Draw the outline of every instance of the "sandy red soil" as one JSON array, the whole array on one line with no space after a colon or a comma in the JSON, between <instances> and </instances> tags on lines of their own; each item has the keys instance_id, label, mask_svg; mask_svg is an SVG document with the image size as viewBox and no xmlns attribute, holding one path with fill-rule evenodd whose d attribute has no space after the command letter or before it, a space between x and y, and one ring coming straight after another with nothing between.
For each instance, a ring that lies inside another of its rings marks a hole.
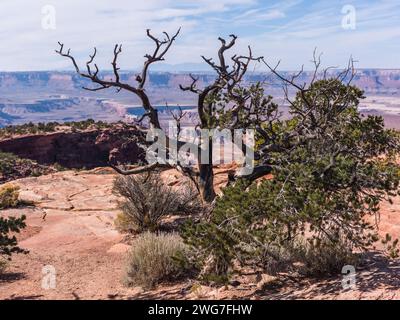
<instances>
[{"instance_id":1,"label":"sandy red soil","mask_svg":"<svg viewBox=\"0 0 400 320\"><path fill-rule=\"evenodd\" d=\"M29 255L15 255L6 272L0 278L0 299L145 299L149 298L164 299L211 299L215 298L252 299L400 299L400 260L387 264L379 252L371 253L369 263L356 273L357 287L352 290L343 290L340 275L331 278L310 280L288 277L278 281L267 276L252 274L244 274L236 277L237 283L221 288L215 288L198 285L195 280L185 280L179 283L162 285L151 291L146 291L139 287L131 288L124 287L121 282L124 271L124 260L129 246L123 236L114 229L113 220L117 214L116 199L111 192L114 175L108 171L99 169L91 172L62 172L36 178L26 178L16 182L21 188L21 198L37 202L35 207L7 210L2 213L9 215L26 214L28 227L19 235L20 246L29 250ZM400 199L396 198L393 205L384 202L381 212L380 233L390 232L393 236L400 237ZM56 289L42 289L42 270L45 265L54 265L56 272ZM164 173L170 184L179 184L182 179L178 173L171 171ZM221 186L225 178L223 174L217 176L216 183ZM271 285L261 286L264 281Z\"/></svg>"}]
</instances>

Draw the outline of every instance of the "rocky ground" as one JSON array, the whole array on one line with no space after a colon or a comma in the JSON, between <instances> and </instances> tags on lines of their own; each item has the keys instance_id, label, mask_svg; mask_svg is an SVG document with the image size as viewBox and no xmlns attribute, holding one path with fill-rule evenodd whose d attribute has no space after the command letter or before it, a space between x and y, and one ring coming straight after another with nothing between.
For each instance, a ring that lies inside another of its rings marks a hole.
<instances>
[{"instance_id":1,"label":"rocky ground","mask_svg":"<svg viewBox=\"0 0 400 320\"><path fill-rule=\"evenodd\" d=\"M37 206L3 211L5 215L26 215L28 226L20 236L20 246L30 251L28 255L16 255L10 264L6 273L0 276L0 299L201 299L373 299L400 299L400 261L395 261L388 264L379 252L371 253L369 262L357 271L356 278L357 287L352 290L342 290L342 276L315 280L285 277L279 280L265 275L246 273L239 276L228 287L216 288L202 286L191 280L186 280L176 284L164 284L151 291L144 291L141 287L127 288L121 284L126 253L129 247L125 238L114 229L113 220L118 212L116 208L116 198L111 191L114 174L107 169L96 169L91 171L80 172L66 171L39 177L27 178L15 181L21 188L21 199L34 200ZM381 212L380 231L383 235L388 231L395 236L400 236L400 199L395 199L394 205L384 204ZM56 273L56 289L42 289L43 267L49 265L54 266ZM179 184L183 179L173 170L164 173L169 185ZM222 186L226 178L224 171L220 171L216 179L217 186Z\"/></svg>"}]
</instances>

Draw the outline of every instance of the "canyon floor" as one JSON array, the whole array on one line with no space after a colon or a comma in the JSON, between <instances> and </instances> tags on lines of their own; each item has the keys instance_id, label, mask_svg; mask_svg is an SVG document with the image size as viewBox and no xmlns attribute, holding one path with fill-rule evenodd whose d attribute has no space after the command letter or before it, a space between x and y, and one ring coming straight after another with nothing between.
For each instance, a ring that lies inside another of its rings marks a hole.
<instances>
[{"instance_id":1,"label":"canyon floor","mask_svg":"<svg viewBox=\"0 0 400 320\"><path fill-rule=\"evenodd\" d=\"M126 238L115 230L113 221L117 213L117 199L112 193L112 183L115 176L110 170L100 168L90 171L66 171L39 177L27 178L15 181L21 188L21 198L34 201L36 206L3 211L4 215L16 215L25 214L27 218L27 227L19 236L20 246L30 251L28 255L15 255L5 274L0 276L0 299L205 299L400 299L400 259L388 263L379 251L371 252L369 260L356 274L356 288L346 290L342 288L342 275L318 280L284 276L278 280L266 276L249 273L236 276L231 285L220 288L202 286L194 280L184 280L179 283L161 285L150 291L146 291L139 287L129 288L123 286L121 281L124 271L124 263L129 246ZM396 198L393 204L384 203L381 210L380 229L381 234L388 232L396 237L400 237L400 198ZM52 265L56 271L56 289L42 289L42 283L44 276L43 267ZM175 171L168 171L163 173L171 186L182 182L182 177ZM220 187L227 178L222 170L217 176L216 182Z\"/></svg>"}]
</instances>

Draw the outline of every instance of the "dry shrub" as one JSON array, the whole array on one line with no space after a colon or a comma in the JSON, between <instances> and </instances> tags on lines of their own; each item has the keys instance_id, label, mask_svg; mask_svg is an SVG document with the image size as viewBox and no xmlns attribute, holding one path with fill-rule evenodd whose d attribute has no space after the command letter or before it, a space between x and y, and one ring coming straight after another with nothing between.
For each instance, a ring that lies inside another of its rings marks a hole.
<instances>
[{"instance_id":1,"label":"dry shrub","mask_svg":"<svg viewBox=\"0 0 400 320\"><path fill-rule=\"evenodd\" d=\"M0 209L4 209L11 208L18 206L19 202L18 198L19 196L19 187L12 184L6 184L0 187Z\"/></svg>"},{"instance_id":2,"label":"dry shrub","mask_svg":"<svg viewBox=\"0 0 400 320\"><path fill-rule=\"evenodd\" d=\"M117 230L122 233L135 233L139 231L134 219L129 215L124 212L119 212L116 217L114 221L114 225Z\"/></svg>"},{"instance_id":3,"label":"dry shrub","mask_svg":"<svg viewBox=\"0 0 400 320\"><path fill-rule=\"evenodd\" d=\"M126 198L119 203L119 207L122 211L117 217L115 221L115 225L118 230L122 232L132 232L155 231L159 228L160 220L167 215L174 214L185 214L194 213L201 209L201 203L196 191L189 186L181 190L177 190L165 184L158 173L139 174L138 175L118 177L114 182L114 186L113 190L115 194Z\"/></svg>"},{"instance_id":4,"label":"dry shrub","mask_svg":"<svg viewBox=\"0 0 400 320\"><path fill-rule=\"evenodd\" d=\"M283 246L274 245L270 245L267 249L259 253L259 257L261 265L265 273L272 275L276 275L281 272L286 272L292 269L291 265L293 261L292 253L289 249Z\"/></svg>"},{"instance_id":5,"label":"dry shrub","mask_svg":"<svg viewBox=\"0 0 400 320\"><path fill-rule=\"evenodd\" d=\"M261 261L265 272L272 275L275 275L281 272L291 272L296 271L300 274L311 277L317 277L336 274L341 272L342 268L346 265L358 265L359 254L353 252L353 248L342 240L334 243L325 239L316 242L312 239L298 238L292 243L285 245L270 246L266 252L261 255Z\"/></svg>"},{"instance_id":6,"label":"dry shrub","mask_svg":"<svg viewBox=\"0 0 400 320\"><path fill-rule=\"evenodd\" d=\"M385 256L389 259L396 259L400 257L399 238L392 239L391 235L387 233L384 239L381 239L381 243L382 243L384 247L383 252Z\"/></svg>"},{"instance_id":7,"label":"dry shrub","mask_svg":"<svg viewBox=\"0 0 400 320\"><path fill-rule=\"evenodd\" d=\"M138 285L147 288L151 288L163 281L177 279L186 273L189 268L188 264L182 263L182 258L188 254L188 248L177 234L157 234L146 232L139 236L133 244L128 256L126 273L124 283L129 286Z\"/></svg>"},{"instance_id":8,"label":"dry shrub","mask_svg":"<svg viewBox=\"0 0 400 320\"><path fill-rule=\"evenodd\" d=\"M191 183L187 183L179 188L179 190L176 190L177 196L177 208L175 213L181 215L187 215L191 214L202 213L207 210L206 205L201 200L198 192Z\"/></svg>"},{"instance_id":9,"label":"dry shrub","mask_svg":"<svg viewBox=\"0 0 400 320\"><path fill-rule=\"evenodd\" d=\"M347 245L344 242L332 243L326 240L321 243L317 244L310 241L303 241L298 244L294 251L294 259L300 262L299 272L307 276L323 276L336 274L341 272L342 268L346 265L352 265L356 266L358 264L359 256Z\"/></svg>"},{"instance_id":10,"label":"dry shrub","mask_svg":"<svg viewBox=\"0 0 400 320\"><path fill-rule=\"evenodd\" d=\"M6 270L7 266L7 261L4 260L0 258L0 275Z\"/></svg>"}]
</instances>

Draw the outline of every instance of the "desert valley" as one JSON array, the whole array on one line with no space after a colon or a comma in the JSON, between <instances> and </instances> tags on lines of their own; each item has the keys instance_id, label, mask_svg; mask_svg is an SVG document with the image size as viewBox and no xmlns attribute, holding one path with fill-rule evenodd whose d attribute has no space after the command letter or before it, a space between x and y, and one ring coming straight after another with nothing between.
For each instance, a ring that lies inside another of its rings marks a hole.
<instances>
[{"instance_id":1,"label":"desert valley","mask_svg":"<svg viewBox=\"0 0 400 320\"><path fill-rule=\"evenodd\" d=\"M0 73L0 126L33 122L57 122L78 121L90 119L113 122L121 120L131 120L132 116L140 116L144 113L140 105L140 101L132 94L122 91L118 93L112 89L99 92L89 92L81 88L86 86L90 87L90 82L71 72L28 72ZM376 114L383 115L389 127L400 128L400 70L360 69L352 82L365 91L366 99L361 102L360 110L366 114ZM150 73L147 91L153 99L153 103L161 109L161 116L164 122L172 119L166 109L167 104L173 110L177 105L189 110L196 104L193 94L180 90L179 85L187 85L191 80L189 76L190 72L173 73L169 72L154 72ZM245 85L261 81L267 93L271 95L279 101L283 96L282 83L271 74L266 72L247 75L244 81ZM200 78L200 85L209 84L213 79L213 73L204 72L192 72ZM135 82L136 72L123 72L120 77L131 83ZM312 72L305 72L299 80L306 82L310 80ZM112 72L106 73L102 76L112 78ZM197 119L188 119L188 123L194 123ZM290 75L296 72L284 72L284 74Z\"/></svg>"}]
</instances>

